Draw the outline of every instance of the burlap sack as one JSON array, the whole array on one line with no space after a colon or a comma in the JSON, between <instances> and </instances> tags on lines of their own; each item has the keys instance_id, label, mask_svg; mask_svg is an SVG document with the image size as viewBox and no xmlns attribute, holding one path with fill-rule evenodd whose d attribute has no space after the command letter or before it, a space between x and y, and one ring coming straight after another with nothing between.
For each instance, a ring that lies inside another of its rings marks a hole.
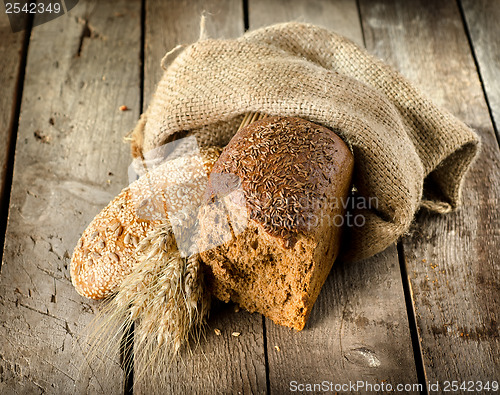
<instances>
[{"instance_id":1,"label":"burlap sack","mask_svg":"<svg viewBox=\"0 0 500 395\"><path fill-rule=\"evenodd\" d=\"M472 130L445 110L436 107L396 71L342 36L309 24L285 23L253 31L235 40L204 39L186 47L167 68L158 86L151 104L134 131L133 154L137 157L178 137L188 134L195 135L200 146L225 145L236 131L243 114L252 111L273 115L298 116L326 126L338 133L351 148L355 157L354 184L358 195L372 204L359 204L352 211L352 215L363 215L365 225L350 227L343 244L343 259L355 260L371 256L385 249L407 231L417 210L422 206L439 213L447 213L460 205L461 185L465 174L478 149L478 138Z\"/></svg>"}]
</instances>

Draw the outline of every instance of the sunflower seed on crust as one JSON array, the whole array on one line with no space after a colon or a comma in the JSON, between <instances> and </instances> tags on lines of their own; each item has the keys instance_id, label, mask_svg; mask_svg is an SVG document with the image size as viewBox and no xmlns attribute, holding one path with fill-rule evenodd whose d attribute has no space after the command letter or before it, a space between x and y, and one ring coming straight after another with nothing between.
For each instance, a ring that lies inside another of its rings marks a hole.
<instances>
[{"instance_id":1,"label":"sunflower seed on crust","mask_svg":"<svg viewBox=\"0 0 500 395\"><path fill-rule=\"evenodd\" d=\"M120 226L121 228L121 223L119 221L115 221L109 225L109 227L110 231L115 232Z\"/></svg>"},{"instance_id":2,"label":"sunflower seed on crust","mask_svg":"<svg viewBox=\"0 0 500 395\"><path fill-rule=\"evenodd\" d=\"M135 248L136 247L137 247L139 243L139 241L137 237L132 235L131 237L131 241Z\"/></svg>"},{"instance_id":3,"label":"sunflower seed on crust","mask_svg":"<svg viewBox=\"0 0 500 395\"><path fill-rule=\"evenodd\" d=\"M114 235L115 237L119 237L121 234L123 230L123 228L120 224L114 231Z\"/></svg>"}]
</instances>

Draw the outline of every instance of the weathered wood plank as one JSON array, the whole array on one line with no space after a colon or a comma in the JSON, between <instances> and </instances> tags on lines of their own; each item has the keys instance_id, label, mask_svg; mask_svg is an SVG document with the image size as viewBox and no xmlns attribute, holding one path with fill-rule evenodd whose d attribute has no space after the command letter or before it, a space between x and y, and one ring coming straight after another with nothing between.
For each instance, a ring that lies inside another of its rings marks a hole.
<instances>
[{"instance_id":1,"label":"weathered wood plank","mask_svg":"<svg viewBox=\"0 0 500 395\"><path fill-rule=\"evenodd\" d=\"M0 210L4 210L8 202L6 201L9 191L6 184L7 180L8 164L13 131L16 121L16 108L20 92L18 92L19 80L21 72L23 49L26 32L22 31L17 33L12 32L7 14L0 14L0 70L2 71L0 75L0 86L2 90L2 95L0 95L0 140L1 144L0 149ZM3 220L0 226L0 240L3 240L6 224ZM0 241L0 249L3 243ZM1 212L0 215L8 214Z\"/></svg>"},{"instance_id":2,"label":"weathered wood plank","mask_svg":"<svg viewBox=\"0 0 500 395\"><path fill-rule=\"evenodd\" d=\"M240 36L244 30L243 11L242 5L239 1L193 0L170 0L166 1L146 0L145 46L144 95L145 103L144 108L145 110L155 90L156 85L162 76L163 70L160 66L161 60L167 52L180 44L189 44L195 42L200 37L200 22L202 14L206 16L206 34L212 38L232 38Z\"/></svg>"},{"instance_id":3,"label":"weathered wood plank","mask_svg":"<svg viewBox=\"0 0 500 395\"><path fill-rule=\"evenodd\" d=\"M266 324L270 387L272 393L283 393L291 389L290 382L307 383L319 383L325 380L340 384L365 380L372 384L384 381L393 385L400 383L416 383L417 379L397 252L394 245L383 253L370 259L352 264L335 263L312 312L310 319L303 332L298 333L276 325L268 319ZM316 1L310 2L249 0L249 20L251 29L267 24L295 20L318 24L345 35L362 46L363 40L358 13L355 1Z\"/></svg>"},{"instance_id":4,"label":"weathered wood plank","mask_svg":"<svg viewBox=\"0 0 500 395\"><path fill-rule=\"evenodd\" d=\"M162 367L162 377L139 377L134 383L134 394L164 393L169 394L229 394L233 393L254 394L261 394L266 392L266 376L262 324L262 317L257 314L252 314L242 311L235 313L233 305L213 300L205 338L201 338L199 346L193 346L192 353L186 350L174 361L170 367ZM140 373L142 366L135 364L135 373ZM221 330L221 335L215 335L215 329ZM241 334L237 337L233 336L234 331ZM165 385L159 383L166 381Z\"/></svg>"},{"instance_id":5,"label":"weathered wood plank","mask_svg":"<svg viewBox=\"0 0 500 395\"><path fill-rule=\"evenodd\" d=\"M498 82L498 76L500 76L500 26L499 22L500 18L500 8L498 3L493 0L479 0L475 1L467 0L461 0L461 4L465 18L479 70L487 97L488 103L497 132L497 137L500 142L500 135L498 135L500 128L500 85Z\"/></svg>"},{"instance_id":6,"label":"weathered wood plank","mask_svg":"<svg viewBox=\"0 0 500 395\"><path fill-rule=\"evenodd\" d=\"M272 393L283 393L290 390L292 381L299 383L320 383L324 380L338 384L361 381L373 384L383 382L395 386L400 383L417 383L417 379L412 350L396 248L392 246L382 253L371 259L348 264L337 262L328 278L316 303L306 328L300 334L275 325L272 321L266 320L270 384Z\"/></svg>"},{"instance_id":7,"label":"weathered wood plank","mask_svg":"<svg viewBox=\"0 0 500 395\"><path fill-rule=\"evenodd\" d=\"M249 0L249 27L252 31L257 28L273 24L293 21L309 23L313 23L344 35L360 45L363 45L363 39L356 2L352 0L337 0L333 1L317 0L308 1L290 0L269 1L259 0Z\"/></svg>"},{"instance_id":8,"label":"weathered wood plank","mask_svg":"<svg viewBox=\"0 0 500 395\"><path fill-rule=\"evenodd\" d=\"M498 265L498 252L500 248L500 219L498 208L500 201L500 155L478 76L470 51L457 5L452 1L361 1L361 14L368 48L394 66L415 83L438 104L443 106L477 130L482 139L482 152L467 177L464 186L463 206L455 213L443 216L421 212L415 224L412 235L404 240L405 257L412 289L427 380L443 384L443 380L498 380L500 372L500 339L498 326L500 307L500 269Z\"/></svg>"},{"instance_id":9,"label":"weathered wood plank","mask_svg":"<svg viewBox=\"0 0 500 395\"><path fill-rule=\"evenodd\" d=\"M79 296L71 285L69 270L70 256L80 234L94 216L126 185L130 151L122 138L134 125L139 115L139 70L141 1L106 1L92 2L83 0L69 14L34 28L31 36L17 142L13 184L4 258L0 281L0 349L1 393L96 393L117 394L122 392L123 376L116 354L103 356L104 364L101 368L84 363L85 340L79 337L93 318L97 304ZM132 111L121 112L117 109L124 104Z\"/></svg>"},{"instance_id":10,"label":"weathered wood plank","mask_svg":"<svg viewBox=\"0 0 500 395\"><path fill-rule=\"evenodd\" d=\"M206 339L202 339L201 345L194 350L193 354L185 353L163 372L168 382L167 388L160 388L163 393L263 393L266 389L266 377L262 322L261 316L244 312L234 313L232 305L215 302L209 320ZM208 36L216 38L225 38L236 37L242 34L244 29L242 3L229 0L219 1L159 1L147 0L146 5L145 69L144 98L148 102L163 71L160 66L160 61L167 51L179 44L188 44L197 40L199 36L201 14L205 11L207 18L206 25ZM134 382L134 393L148 394L158 390L159 381L148 377ZM214 329L218 329L223 333L219 336L215 335ZM135 373L140 372L142 367L136 364ZM241 332L239 337L231 336L232 332Z\"/></svg>"}]
</instances>

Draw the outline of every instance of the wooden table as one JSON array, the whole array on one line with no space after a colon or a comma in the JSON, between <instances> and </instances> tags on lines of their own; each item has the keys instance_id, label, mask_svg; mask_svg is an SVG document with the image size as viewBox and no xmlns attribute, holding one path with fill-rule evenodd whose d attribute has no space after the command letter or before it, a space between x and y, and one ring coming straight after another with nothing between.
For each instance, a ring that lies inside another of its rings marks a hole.
<instances>
[{"instance_id":1,"label":"wooden table","mask_svg":"<svg viewBox=\"0 0 500 395\"><path fill-rule=\"evenodd\" d=\"M500 379L500 341L498 324L500 312L500 157L498 129L500 122L500 5L493 0L425 1L322 0L168 1L153 0L81 1L69 14L38 26L28 19L26 31L12 33L5 14L0 15L0 127L1 233L3 249L0 286L0 393L56 394L83 393L151 393L150 380L135 381L122 373L118 352L103 356L101 366L84 363L85 341L80 335L93 318L100 303L81 298L71 286L69 267L71 252L86 224L127 184L127 168L130 162L129 147L123 140L148 104L161 73L160 58L175 45L198 39L200 14L206 10L208 32L211 37L236 37L248 29L295 19L321 25L345 35L395 67L434 100L476 130L482 138L482 151L464 183L464 205L458 212L443 216L419 212L409 235L377 256L352 264L336 263L321 293L305 330L300 333L278 326L258 314L235 312L232 305L214 304L206 341L192 354L179 359L167 373L169 384L163 393L285 393L292 389L291 383L319 383L325 380L340 384L361 380L371 384L414 384L439 383L441 392L448 381L491 381ZM230 336L233 331L241 332L241 337ZM419 393L417 386L405 393ZM125 104L130 111L118 111Z\"/></svg>"}]
</instances>

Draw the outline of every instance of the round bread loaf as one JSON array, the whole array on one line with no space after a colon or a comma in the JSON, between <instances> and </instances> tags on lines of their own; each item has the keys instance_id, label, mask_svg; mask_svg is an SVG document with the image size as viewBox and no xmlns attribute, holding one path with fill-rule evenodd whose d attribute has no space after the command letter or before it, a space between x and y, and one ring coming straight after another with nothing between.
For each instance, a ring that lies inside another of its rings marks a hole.
<instances>
[{"instance_id":1,"label":"round bread loaf","mask_svg":"<svg viewBox=\"0 0 500 395\"><path fill-rule=\"evenodd\" d=\"M333 131L303 119L287 117L270 117L250 124L236 133L213 167L206 196L206 205L200 213L202 259L206 266L208 284L213 294L223 301L233 300L249 311L259 311L279 324L302 330L339 250L345 203L349 193L354 160L349 148ZM247 223L241 216L241 205L246 207ZM234 218L239 218L238 223L234 225ZM239 188L243 193L234 193ZM235 199L228 196L240 196Z\"/></svg>"}]
</instances>

